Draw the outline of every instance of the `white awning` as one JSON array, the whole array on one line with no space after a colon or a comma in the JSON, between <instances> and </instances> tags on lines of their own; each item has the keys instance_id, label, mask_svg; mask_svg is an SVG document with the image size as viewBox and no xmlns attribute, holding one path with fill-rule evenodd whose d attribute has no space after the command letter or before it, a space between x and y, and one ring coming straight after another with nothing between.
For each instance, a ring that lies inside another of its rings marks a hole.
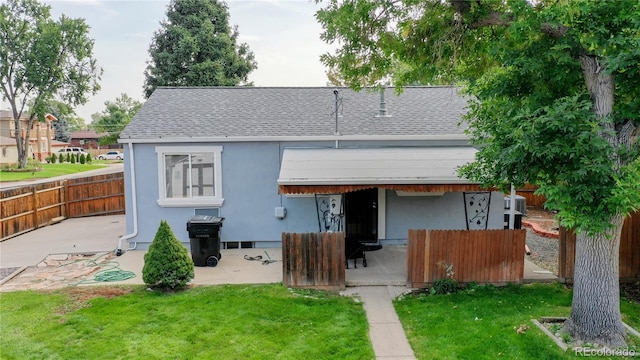
<instances>
[{"instance_id":1,"label":"white awning","mask_svg":"<svg viewBox=\"0 0 640 360\"><path fill-rule=\"evenodd\" d=\"M423 148L363 148L341 149L285 149L283 155L278 181L278 185L365 185L388 184L473 184L469 181L461 178L457 175L457 168L470 162L474 161L477 150L471 147L427 147Z\"/></svg>"}]
</instances>

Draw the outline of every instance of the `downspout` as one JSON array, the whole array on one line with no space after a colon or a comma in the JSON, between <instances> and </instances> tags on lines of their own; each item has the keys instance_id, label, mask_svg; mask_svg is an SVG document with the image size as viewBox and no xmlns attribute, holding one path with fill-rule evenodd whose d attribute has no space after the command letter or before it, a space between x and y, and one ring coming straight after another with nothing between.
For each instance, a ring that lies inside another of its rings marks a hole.
<instances>
[{"instance_id":1,"label":"downspout","mask_svg":"<svg viewBox=\"0 0 640 360\"><path fill-rule=\"evenodd\" d=\"M122 248L123 242L136 236L138 232L138 220L137 205L136 186L136 182L134 166L134 156L133 145L130 141L128 144L129 152L129 160L131 179L132 208L133 214L133 232L129 234L124 235L119 239L118 246L116 252L117 257L122 255ZM136 249L137 245L135 241L133 247L129 247L126 251Z\"/></svg>"},{"instance_id":2,"label":"downspout","mask_svg":"<svg viewBox=\"0 0 640 360\"><path fill-rule=\"evenodd\" d=\"M511 184L510 202L509 211L509 222L508 226L510 230L514 230L515 216L515 202L516 192L515 188L513 184Z\"/></svg>"},{"instance_id":3,"label":"downspout","mask_svg":"<svg viewBox=\"0 0 640 360\"><path fill-rule=\"evenodd\" d=\"M339 105L339 92L336 88L333 92L334 93L335 99L335 130L334 135L339 135L338 119L339 117L338 113ZM336 150L339 146L339 141L336 137L335 144L335 145Z\"/></svg>"}]
</instances>

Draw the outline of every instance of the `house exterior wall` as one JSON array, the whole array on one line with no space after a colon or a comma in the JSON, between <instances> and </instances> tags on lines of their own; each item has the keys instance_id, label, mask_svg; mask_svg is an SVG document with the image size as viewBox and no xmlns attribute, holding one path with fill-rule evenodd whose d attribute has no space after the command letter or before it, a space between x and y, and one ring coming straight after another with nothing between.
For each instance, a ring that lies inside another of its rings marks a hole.
<instances>
[{"instance_id":1,"label":"house exterior wall","mask_svg":"<svg viewBox=\"0 0 640 360\"><path fill-rule=\"evenodd\" d=\"M166 220L179 240L189 247L189 240L185 225L194 214L214 214L225 218L221 232L221 241L226 242L248 241L254 242L256 247L280 246L282 232L318 232L318 221L314 196L288 196L278 194L278 178L282 153L286 147L334 147L334 142L240 142L235 143L192 143L132 144L135 170L138 234L129 242L136 242L137 249L146 249L153 239L161 220ZM207 208L203 206L175 207L162 207L158 204L159 194L156 146L168 147L173 146L222 146L222 194L225 202L218 208ZM386 233L381 242L406 243L409 228L444 229L466 229L463 193L448 193L438 196L400 197L393 191L385 191L385 217ZM133 193L130 166L131 153L129 146L125 144L125 186L127 235L134 231ZM492 196L490 216L488 228L503 228L503 194L496 193ZM278 219L275 215L275 207L286 207L286 218ZM353 142L347 146L369 146L374 143Z\"/></svg>"},{"instance_id":2,"label":"house exterior wall","mask_svg":"<svg viewBox=\"0 0 640 360\"><path fill-rule=\"evenodd\" d=\"M14 141L14 144L6 144L4 143L0 144L0 165L6 165L16 163L18 160L17 146L15 145L15 139L10 139Z\"/></svg>"}]
</instances>

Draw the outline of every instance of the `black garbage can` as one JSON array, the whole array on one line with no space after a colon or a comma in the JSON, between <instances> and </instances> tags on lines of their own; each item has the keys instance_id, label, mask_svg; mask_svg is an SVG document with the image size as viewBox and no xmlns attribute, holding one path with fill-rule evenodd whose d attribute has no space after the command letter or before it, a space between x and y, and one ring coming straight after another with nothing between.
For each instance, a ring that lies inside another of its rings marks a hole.
<instances>
[{"instance_id":1,"label":"black garbage can","mask_svg":"<svg viewBox=\"0 0 640 360\"><path fill-rule=\"evenodd\" d=\"M208 266L215 267L221 259L220 246L220 230L224 218L205 215L195 215L187 223L187 230L189 234L191 251L192 258L195 266Z\"/></svg>"}]
</instances>

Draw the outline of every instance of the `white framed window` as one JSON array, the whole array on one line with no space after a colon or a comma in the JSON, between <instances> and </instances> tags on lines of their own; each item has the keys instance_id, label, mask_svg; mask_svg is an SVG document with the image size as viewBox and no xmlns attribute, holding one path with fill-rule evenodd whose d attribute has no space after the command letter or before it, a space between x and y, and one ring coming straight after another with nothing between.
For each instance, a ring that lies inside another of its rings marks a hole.
<instances>
[{"instance_id":1,"label":"white framed window","mask_svg":"<svg viewBox=\"0 0 640 360\"><path fill-rule=\"evenodd\" d=\"M221 160L222 146L157 146L156 150L158 163L159 195L158 204L163 207L183 207L198 206L221 207L224 201L222 194Z\"/></svg>"}]
</instances>

